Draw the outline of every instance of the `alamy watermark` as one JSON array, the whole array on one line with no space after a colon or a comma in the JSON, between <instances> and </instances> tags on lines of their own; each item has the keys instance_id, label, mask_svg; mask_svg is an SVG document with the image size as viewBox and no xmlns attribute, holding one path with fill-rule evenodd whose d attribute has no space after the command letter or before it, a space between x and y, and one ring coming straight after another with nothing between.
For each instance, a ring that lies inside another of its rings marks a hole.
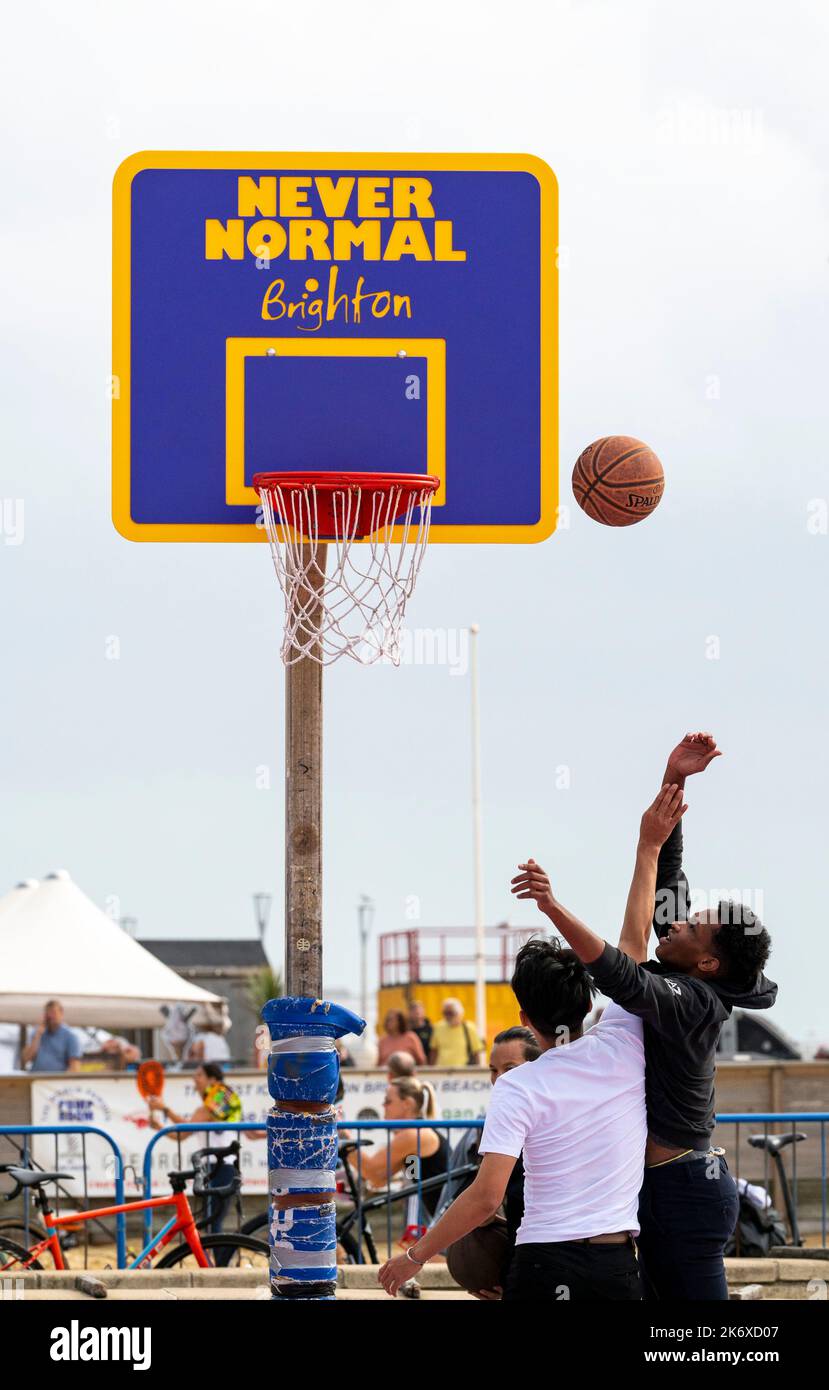
<instances>
[{"instance_id":1,"label":"alamy watermark","mask_svg":"<svg viewBox=\"0 0 829 1390\"><path fill-rule=\"evenodd\" d=\"M678 103L658 111L656 117L656 136L661 143L688 146L714 145L719 146L747 146L760 144L764 138L763 112L758 108L723 108L702 104Z\"/></svg>"},{"instance_id":2,"label":"alamy watermark","mask_svg":"<svg viewBox=\"0 0 829 1390\"><path fill-rule=\"evenodd\" d=\"M746 935L758 935L763 929L764 903L764 893L762 888L718 888L689 890L681 883L675 887L659 889L656 894L654 921L656 926L669 926L676 922L683 922L702 913L713 911L723 912L727 910L729 923L742 924Z\"/></svg>"},{"instance_id":3,"label":"alamy watermark","mask_svg":"<svg viewBox=\"0 0 829 1390\"><path fill-rule=\"evenodd\" d=\"M396 634L384 628L366 629L363 641L367 660L376 659L374 654L380 649L380 662L386 665L446 668L451 676L465 676L469 669L469 629L465 627L453 628L404 628Z\"/></svg>"}]
</instances>

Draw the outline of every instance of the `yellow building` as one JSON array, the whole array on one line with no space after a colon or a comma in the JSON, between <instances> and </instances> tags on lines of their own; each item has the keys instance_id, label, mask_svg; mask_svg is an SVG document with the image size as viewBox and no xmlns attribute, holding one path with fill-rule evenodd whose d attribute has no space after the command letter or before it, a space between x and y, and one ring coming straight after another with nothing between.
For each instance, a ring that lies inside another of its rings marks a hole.
<instances>
[{"instance_id":1,"label":"yellow building","mask_svg":"<svg viewBox=\"0 0 829 1390\"><path fill-rule=\"evenodd\" d=\"M475 955L475 928L420 928L416 930L386 933L379 937L378 1032L382 1033L384 1016L390 1008L406 1011L413 1001L422 1002L427 1018L434 1023L440 1019L443 1001L448 997L457 998L463 1006L468 1019L476 1020ZM520 1022L517 1003L509 985L515 955L522 944L537 932L530 929L505 926L485 929L486 1021L486 1039L489 1046L497 1033Z\"/></svg>"}]
</instances>

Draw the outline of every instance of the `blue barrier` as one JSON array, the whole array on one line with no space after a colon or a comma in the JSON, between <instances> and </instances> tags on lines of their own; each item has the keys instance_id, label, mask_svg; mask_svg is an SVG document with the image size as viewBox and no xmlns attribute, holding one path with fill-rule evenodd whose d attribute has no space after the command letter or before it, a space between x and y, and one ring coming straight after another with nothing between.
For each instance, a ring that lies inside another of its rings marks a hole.
<instances>
[{"instance_id":1,"label":"blue barrier","mask_svg":"<svg viewBox=\"0 0 829 1390\"><path fill-rule=\"evenodd\" d=\"M145 1150L142 1172L143 1184L143 1195L145 1199L152 1197L152 1156L156 1145L161 1139L179 1134L197 1134L231 1132L239 1133L255 1131L262 1133L265 1129L265 1122L213 1122L203 1121L201 1122L182 1122L170 1125L158 1130L149 1142ZM144 1213L144 1232L145 1244L149 1242L152 1233L153 1211L149 1210Z\"/></svg>"},{"instance_id":2,"label":"blue barrier","mask_svg":"<svg viewBox=\"0 0 829 1390\"><path fill-rule=\"evenodd\" d=\"M740 1128L743 1124L763 1127L764 1134L768 1134L769 1125L792 1127L793 1131L798 1124L820 1124L821 1162L821 1245L827 1246L827 1141L826 1130L829 1123L829 1111L811 1112L726 1112L716 1116L716 1124L735 1124L735 1147L737 1151L737 1162L735 1168L735 1178L740 1179L739 1150ZM797 1143L791 1145L792 1195L793 1211L798 1212L798 1186ZM764 1185L768 1187L769 1157L764 1151Z\"/></svg>"},{"instance_id":3,"label":"blue barrier","mask_svg":"<svg viewBox=\"0 0 829 1390\"><path fill-rule=\"evenodd\" d=\"M124 1164L120 1149L110 1135L97 1127L81 1125L46 1126L42 1125L0 1125L0 1135L17 1136L54 1135L56 1139L56 1168L59 1164L59 1135L93 1135L103 1139L111 1147L115 1162L114 1192L116 1205L123 1203L125 1199L124 1186ZM119 1214L116 1218L116 1256L118 1269L126 1267L126 1214ZM24 1143L20 1166L28 1166L28 1144ZM88 1206L89 1194L84 1181L84 1197ZM86 1164L84 1155L84 1180L86 1176ZM28 1220L28 1204L26 1210Z\"/></svg>"},{"instance_id":4,"label":"blue barrier","mask_svg":"<svg viewBox=\"0 0 829 1390\"><path fill-rule=\"evenodd\" d=\"M735 1177L740 1177L739 1151L740 1129L743 1125L761 1128L767 1133L769 1125L791 1127L801 1124L816 1124L820 1126L821 1239L824 1246L827 1242L827 1126L829 1122L829 1111L800 1112L724 1112L716 1116L718 1125L734 1125L737 1154ZM440 1132L479 1130L483 1128L484 1118L443 1120L437 1118L388 1121L374 1120L339 1121L337 1131L359 1134L363 1131L384 1131L390 1136L391 1131L433 1129ZM151 1175L152 1150L162 1137L176 1134L233 1131L262 1131L264 1122L213 1123L202 1122L172 1125L158 1132L147 1147L144 1162L144 1196L152 1196ZM378 1197L378 1207L385 1205L387 1246L391 1248L392 1204L408 1199L405 1185L402 1193L394 1193L384 1201ZM408 1197L417 1199L418 1210L422 1213L424 1185L417 1163L418 1173L409 1185ZM363 1234L362 1207L366 1204L361 1197L355 1223L358 1239L358 1258L362 1258ZM353 1166L356 1174L358 1191L362 1190L362 1156L359 1147L354 1153ZM797 1205L797 1154L793 1144L791 1159L795 1209ZM146 1237L151 1235L152 1211L145 1215ZM419 1143L414 1154L419 1160ZM765 1157L764 1161L767 1170L769 1160Z\"/></svg>"}]
</instances>

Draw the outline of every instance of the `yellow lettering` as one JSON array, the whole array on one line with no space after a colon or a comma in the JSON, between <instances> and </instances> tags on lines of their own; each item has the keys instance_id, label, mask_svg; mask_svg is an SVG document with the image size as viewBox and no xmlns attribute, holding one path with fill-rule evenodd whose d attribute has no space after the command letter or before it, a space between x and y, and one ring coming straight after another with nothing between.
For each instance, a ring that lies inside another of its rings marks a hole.
<instances>
[{"instance_id":1,"label":"yellow lettering","mask_svg":"<svg viewBox=\"0 0 829 1390\"><path fill-rule=\"evenodd\" d=\"M356 181L353 176L344 176L335 180L327 176L322 176L315 179L317 191L322 207L325 216L329 218L340 218L344 216Z\"/></svg>"},{"instance_id":2,"label":"yellow lettering","mask_svg":"<svg viewBox=\"0 0 829 1390\"><path fill-rule=\"evenodd\" d=\"M348 308L349 302L347 292L337 296L336 292L339 273L339 269L336 265L330 268L328 290L328 298L326 316L328 321L334 321L340 305L344 305L345 315L345 321L348 322Z\"/></svg>"},{"instance_id":3,"label":"yellow lettering","mask_svg":"<svg viewBox=\"0 0 829 1390\"><path fill-rule=\"evenodd\" d=\"M294 260L305 260L310 255L313 260L331 260L331 254L328 244L328 225L324 222L315 220L306 222L292 221L289 225L289 259Z\"/></svg>"},{"instance_id":4,"label":"yellow lettering","mask_svg":"<svg viewBox=\"0 0 829 1390\"><path fill-rule=\"evenodd\" d=\"M281 224L271 220L261 220L250 225L246 239L249 250L260 259L275 259L284 252L287 242L287 235Z\"/></svg>"},{"instance_id":5,"label":"yellow lettering","mask_svg":"<svg viewBox=\"0 0 829 1390\"><path fill-rule=\"evenodd\" d=\"M226 255L232 259L244 259L244 224L242 220L230 219L225 226L218 219L206 219L205 224L205 259L219 260Z\"/></svg>"},{"instance_id":6,"label":"yellow lettering","mask_svg":"<svg viewBox=\"0 0 829 1390\"><path fill-rule=\"evenodd\" d=\"M412 310L411 299L409 295L396 295L394 297L394 316L399 317L404 311L409 320L412 316Z\"/></svg>"},{"instance_id":7,"label":"yellow lettering","mask_svg":"<svg viewBox=\"0 0 829 1390\"><path fill-rule=\"evenodd\" d=\"M280 180L280 216L285 217L310 217L312 211L308 203L306 190L311 187L312 181L310 177L303 177L283 176Z\"/></svg>"},{"instance_id":8,"label":"yellow lettering","mask_svg":"<svg viewBox=\"0 0 829 1390\"><path fill-rule=\"evenodd\" d=\"M435 260L442 261L465 261L467 257L466 251L453 249L453 222L437 220L435 224L434 242L435 246Z\"/></svg>"},{"instance_id":9,"label":"yellow lettering","mask_svg":"<svg viewBox=\"0 0 829 1390\"><path fill-rule=\"evenodd\" d=\"M360 245L363 249L363 259L368 261L380 259L381 240L379 223L375 221L365 221L358 226L350 220L339 220L334 223L333 260L351 260L351 247Z\"/></svg>"},{"instance_id":10,"label":"yellow lettering","mask_svg":"<svg viewBox=\"0 0 829 1390\"><path fill-rule=\"evenodd\" d=\"M284 280L278 278L267 287L263 301L261 315L264 320L277 320L285 315L285 305L282 297L285 286ZM270 312L272 304L277 307L278 312L274 313Z\"/></svg>"},{"instance_id":11,"label":"yellow lettering","mask_svg":"<svg viewBox=\"0 0 829 1390\"><path fill-rule=\"evenodd\" d=\"M248 217L258 214L264 217L275 217L277 212L277 179L273 176L264 176L257 180L249 176L239 176L237 183L237 208L239 217Z\"/></svg>"},{"instance_id":12,"label":"yellow lettering","mask_svg":"<svg viewBox=\"0 0 829 1390\"><path fill-rule=\"evenodd\" d=\"M401 221L396 221L391 230L383 257L384 260L398 260L404 255L410 255L420 261L431 261L432 253L422 226L418 221Z\"/></svg>"},{"instance_id":13,"label":"yellow lettering","mask_svg":"<svg viewBox=\"0 0 829 1390\"><path fill-rule=\"evenodd\" d=\"M363 295L363 287L365 283L365 277L361 274L357 280L356 288L352 298L353 320L355 324L361 323L361 308L363 300L371 298L371 293Z\"/></svg>"},{"instance_id":14,"label":"yellow lettering","mask_svg":"<svg viewBox=\"0 0 829 1390\"><path fill-rule=\"evenodd\" d=\"M394 177L393 182L393 214L396 219L405 219L411 216L411 210L414 209L414 215L419 218L434 218L434 211L430 200L432 189L430 181L424 178L412 178L408 179Z\"/></svg>"},{"instance_id":15,"label":"yellow lettering","mask_svg":"<svg viewBox=\"0 0 829 1390\"><path fill-rule=\"evenodd\" d=\"M370 178L358 177L357 213L359 218L389 217L390 213L385 201L387 195L385 191L390 187L390 178Z\"/></svg>"},{"instance_id":16,"label":"yellow lettering","mask_svg":"<svg viewBox=\"0 0 829 1390\"><path fill-rule=\"evenodd\" d=\"M315 332L322 326L323 321L323 301L321 297L317 297L308 301L308 317L311 321L311 327L302 331Z\"/></svg>"}]
</instances>

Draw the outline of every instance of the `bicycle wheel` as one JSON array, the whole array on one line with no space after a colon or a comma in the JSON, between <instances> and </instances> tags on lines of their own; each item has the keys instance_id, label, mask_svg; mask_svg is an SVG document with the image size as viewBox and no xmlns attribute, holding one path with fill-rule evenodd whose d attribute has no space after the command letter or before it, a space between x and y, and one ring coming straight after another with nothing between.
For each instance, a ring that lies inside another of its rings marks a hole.
<instances>
[{"instance_id":1,"label":"bicycle wheel","mask_svg":"<svg viewBox=\"0 0 829 1390\"><path fill-rule=\"evenodd\" d=\"M355 1264L360 1263L360 1247L355 1235L350 1231L337 1231L337 1242L346 1258L344 1263L351 1264Z\"/></svg>"},{"instance_id":2,"label":"bicycle wheel","mask_svg":"<svg viewBox=\"0 0 829 1390\"><path fill-rule=\"evenodd\" d=\"M264 1232L265 1236L259 1237L264 1239L267 1234L270 1224L268 1211L267 1210L250 1218L241 1225L240 1229L243 1234L258 1236L260 1232Z\"/></svg>"},{"instance_id":3,"label":"bicycle wheel","mask_svg":"<svg viewBox=\"0 0 829 1390\"><path fill-rule=\"evenodd\" d=\"M239 1233L200 1235L201 1243L211 1267L223 1267L239 1269L260 1269L267 1272L269 1262L269 1247L267 1242ZM201 1267L189 1246L183 1243L166 1252L154 1265L155 1269L179 1267L197 1269Z\"/></svg>"},{"instance_id":4,"label":"bicycle wheel","mask_svg":"<svg viewBox=\"0 0 829 1390\"><path fill-rule=\"evenodd\" d=\"M10 1218L0 1220L0 1239L7 1239L26 1247L48 1238L46 1228L39 1222L32 1220L27 1224L20 1218Z\"/></svg>"},{"instance_id":5,"label":"bicycle wheel","mask_svg":"<svg viewBox=\"0 0 829 1390\"><path fill-rule=\"evenodd\" d=\"M28 1270L43 1270L43 1265L37 1260L30 1260L29 1253L26 1247L0 1235L0 1276L8 1276Z\"/></svg>"}]
</instances>

